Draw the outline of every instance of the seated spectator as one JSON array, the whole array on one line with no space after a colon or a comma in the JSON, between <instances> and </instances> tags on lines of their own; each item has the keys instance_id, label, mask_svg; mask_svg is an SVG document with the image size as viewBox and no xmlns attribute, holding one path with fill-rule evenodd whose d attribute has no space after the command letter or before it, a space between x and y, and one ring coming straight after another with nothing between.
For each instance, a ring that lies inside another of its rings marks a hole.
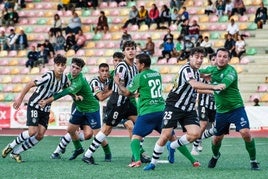
<instances>
[{"instance_id":1,"label":"seated spectator","mask_svg":"<svg viewBox=\"0 0 268 179\"><path fill-rule=\"evenodd\" d=\"M255 14L255 19L254 21L257 25L259 29L262 29L263 28L263 24L266 24L267 16L267 9L268 8L264 7L264 3L262 1L260 5L260 6L257 10Z\"/></svg>"},{"instance_id":2,"label":"seated spectator","mask_svg":"<svg viewBox=\"0 0 268 179\"><path fill-rule=\"evenodd\" d=\"M185 40L184 43L183 49L180 58L179 56L179 60L184 60L189 58L191 49L195 47L193 46L195 46L193 42L191 42L191 40L187 35L184 40Z\"/></svg>"},{"instance_id":3,"label":"seated spectator","mask_svg":"<svg viewBox=\"0 0 268 179\"><path fill-rule=\"evenodd\" d=\"M184 44L183 37L181 36L180 35L177 39L177 41L173 52L173 56L176 57L180 57L181 56Z\"/></svg>"},{"instance_id":4,"label":"seated spectator","mask_svg":"<svg viewBox=\"0 0 268 179\"><path fill-rule=\"evenodd\" d=\"M48 38L47 38L49 41L53 46L54 47L56 43L56 37L53 32L49 30L48 33Z\"/></svg>"},{"instance_id":5,"label":"seated spectator","mask_svg":"<svg viewBox=\"0 0 268 179\"><path fill-rule=\"evenodd\" d=\"M24 30L21 29L15 43L16 45L16 50L23 50L27 48L28 46L28 41L27 36L24 31Z\"/></svg>"},{"instance_id":6,"label":"seated spectator","mask_svg":"<svg viewBox=\"0 0 268 179\"><path fill-rule=\"evenodd\" d=\"M142 53L142 48L141 43L138 42L137 44L136 51L137 55L138 54Z\"/></svg>"},{"instance_id":7,"label":"seated spectator","mask_svg":"<svg viewBox=\"0 0 268 179\"><path fill-rule=\"evenodd\" d=\"M177 8L175 9L180 9L181 7L182 2L183 4L183 0L170 0L170 4L169 2L170 6L171 9Z\"/></svg>"},{"instance_id":8,"label":"seated spectator","mask_svg":"<svg viewBox=\"0 0 268 179\"><path fill-rule=\"evenodd\" d=\"M199 47L204 40L203 37L203 35L199 35L198 39L195 43L194 41L195 47Z\"/></svg>"},{"instance_id":9,"label":"seated spectator","mask_svg":"<svg viewBox=\"0 0 268 179\"><path fill-rule=\"evenodd\" d=\"M105 13L104 11L100 11L100 15L98 19L97 25L94 30L95 34L97 34L97 31L103 30L105 34L106 32L107 34L107 32L109 29L107 16L106 18Z\"/></svg>"},{"instance_id":10,"label":"seated spectator","mask_svg":"<svg viewBox=\"0 0 268 179\"><path fill-rule=\"evenodd\" d=\"M235 56L239 58L240 60L241 58L241 56L246 52L246 48L244 47L246 47L246 43L242 35L238 35L237 37L238 37L235 43Z\"/></svg>"},{"instance_id":11,"label":"seated spectator","mask_svg":"<svg viewBox=\"0 0 268 179\"><path fill-rule=\"evenodd\" d=\"M19 0L17 1L19 8L26 8L25 0Z\"/></svg>"},{"instance_id":12,"label":"seated spectator","mask_svg":"<svg viewBox=\"0 0 268 179\"><path fill-rule=\"evenodd\" d=\"M172 41L171 37L168 37L166 42L163 43L162 58L166 58L168 60L173 56L174 44Z\"/></svg>"},{"instance_id":13,"label":"seated spectator","mask_svg":"<svg viewBox=\"0 0 268 179\"><path fill-rule=\"evenodd\" d=\"M170 9L166 6L168 5L163 4L165 5L162 5L160 14L159 18L159 20L160 18L159 23L163 23L167 22L168 24L168 28L171 24L171 14ZM158 28L160 25L161 24L158 24Z\"/></svg>"},{"instance_id":14,"label":"seated spectator","mask_svg":"<svg viewBox=\"0 0 268 179\"><path fill-rule=\"evenodd\" d=\"M76 42L75 39L75 35L71 32L70 31L68 35L67 33L66 40L64 46L64 50L67 52L69 50L74 46Z\"/></svg>"},{"instance_id":15,"label":"seated spectator","mask_svg":"<svg viewBox=\"0 0 268 179\"><path fill-rule=\"evenodd\" d=\"M27 55L28 61L27 59L25 66L26 64L26 68L30 67L29 68L30 70L37 64L38 58L38 51L37 53L36 48L34 45L30 47L30 50Z\"/></svg>"},{"instance_id":16,"label":"seated spectator","mask_svg":"<svg viewBox=\"0 0 268 179\"><path fill-rule=\"evenodd\" d=\"M209 16L211 14L213 14L215 9L214 10L214 5L212 1L213 0L207 0L207 6L205 8L205 12L204 13Z\"/></svg>"},{"instance_id":17,"label":"seated spectator","mask_svg":"<svg viewBox=\"0 0 268 179\"><path fill-rule=\"evenodd\" d=\"M122 27L123 28L127 28L130 22L132 25L133 25L137 23L138 11L136 7L137 6L132 6L130 11L129 14L129 18Z\"/></svg>"},{"instance_id":18,"label":"seated spectator","mask_svg":"<svg viewBox=\"0 0 268 179\"><path fill-rule=\"evenodd\" d=\"M15 43L18 36L15 32L14 29L10 29L10 34L8 35L7 42L8 50L16 50L16 44Z\"/></svg>"},{"instance_id":19,"label":"seated spectator","mask_svg":"<svg viewBox=\"0 0 268 179\"><path fill-rule=\"evenodd\" d=\"M168 39L169 37L173 43L173 39L174 35L172 34L170 29L167 29L167 33L164 35L163 42L166 42Z\"/></svg>"},{"instance_id":20,"label":"seated spectator","mask_svg":"<svg viewBox=\"0 0 268 179\"><path fill-rule=\"evenodd\" d=\"M220 17L221 16L222 16L225 9L225 5L223 1L224 0L218 0L220 1L216 1L218 2L216 8L216 15Z\"/></svg>"},{"instance_id":21,"label":"seated spectator","mask_svg":"<svg viewBox=\"0 0 268 179\"><path fill-rule=\"evenodd\" d=\"M182 8L182 12L179 16L179 19L177 25L178 25L182 22L190 20L189 19L189 14L185 6L183 7Z\"/></svg>"},{"instance_id":22,"label":"seated spectator","mask_svg":"<svg viewBox=\"0 0 268 179\"><path fill-rule=\"evenodd\" d=\"M228 16L230 20L230 18L232 13L233 5L233 1L231 0L226 0L224 14Z\"/></svg>"},{"instance_id":23,"label":"seated spectator","mask_svg":"<svg viewBox=\"0 0 268 179\"><path fill-rule=\"evenodd\" d=\"M142 48L142 52L143 52L151 56L155 55L154 54L155 48L154 50L155 46L154 42L153 42L151 37L149 37L148 36L147 41L144 48Z\"/></svg>"},{"instance_id":24,"label":"seated spectator","mask_svg":"<svg viewBox=\"0 0 268 179\"><path fill-rule=\"evenodd\" d=\"M231 57L235 56L236 52L235 54L235 43L236 43L231 34L229 34L228 33L227 38L225 42L224 47L225 48L229 51L230 54L230 58L233 58Z\"/></svg>"},{"instance_id":25,"label":"seated spectator","mask_svg":"<svg viewBox=\"0 0 268 179\"><path fill-rule=\"evenodd\" d=\"M57 5L57 10L59 11L63 9L65 9L65 11L69 10L73 10L74 8L71 2L71 0L61 0L61 3Z\"/></svg>"},{"instance_id":26,"label":"seated spectator","mask_svg":"<svg viewBox=\"0 0 268 179\"><path fill-rule=\"evenodd\" d=\"M179 16L178 11L177 9L173 9L173 11L171 13L171 20L172 24L177 24L178 20L179 20Z\"/></svg>"},{"instance_id":27,"label":"seated spectator","mask_svg":"<svg viewBox=\"0 0 268 179\"><path fill-rule=\"evenodd\" d=\"M147 23L149 30L152 23L156 23L157 24L157 28L159 28L159 19L160 21L159 16L159 11L156 5L157 4L152 4L152 8L149 10L148 17L146 20L146 25Z\"/></svg>"},{"instance_id":28,"label":"seated spectator","mask_svg":"<svg viewBox=\"0 0 268 179\"><path fill-rule=\"evenodd\" d=\"M195 40L195 44L197 41L199 36L200 30L200 26L198 25L196 20L193 20L191 25L189 26L188 33L189 33L188 36L190 39L194 38Z\"/></svg>"},{"instance_id":29,"label":"seated spectator","mask_svg":"<svg viewBox=\"0 0 268 179\"><path fill-rule=\"evenodd\" d=\"M7 44L8 38L5 34L5 31L3 30L1 30L0 39L0 45L1 49L0 50L8 50L8 45Z\"/></svg>"},{"instance_id":30,"label":"seated spectator","mask_svg":"<svg viewBox=\"0 0 268 179\"><path fill-rule=\"evenodd\" d=\"M78 34L75 35L75 42L76 40L75 45L72 46L72 49L74 49L76 53L79 49L80 49L85 45L86 41L87 40L85 35L84 35L82 30L81 29L78 33Z\"/></svg>"},{"instance_id":31,"label":"seated spectator","mask_svg":"<svg viewBox=\"0 0 268 179\"><path fill-rule=\"evenodd\" d=\"M235 39L236 39L238 34L239 34L239 25L238 27L237 23L235 23L234 19L231 19L229 24L228 24L227 28L226 32L227 30L227 34L229 34Z\"/></svg>"},{"instance_id":32,"label":"seated spectator","mask_svg":"<svg viewBox=\"0 0 268 179\"><path fill-rule=\"evenodd\" d=\"M38 59L36 63L36 66L38 66L42 65L44 68L45 64L46 64L50 61L48 61L49 57L49 54L47 50L45 48L45 44L40 44L39 47L39 51L37 53L37 59Z\"/></svg>"},{"instance_id":33,"label":"seated spectator","mask_svg":"<svg viewBox=\"0 0 268 179\"><path fill-rule=\"evenodd\" d=\"M56 37L56 33L59 31L62 31L62 20L60 18L59 14L55 14L54 17L53 27L51 28L50 29L50 30Z\"/></svg>"},{"instance_id":34,"label":"seated spectator","mask_svg":"<svg viewBox=\"0 0 268 179\"><path fill-rule=\"evenodd\" d=\"M81 20L77 13L75 12L74 11L72 15L74 16L70 19L68 26L65 29L65 31L66 35L70 33L68 32L72 32L76 34L77 34L80 29L81 31L82 24Z\"/></svg>"},{"instance_id":35,"label":"seated spectator","mask_svg":"<svg viewBox=\"0 0 268 179\"><path fill-rule=\"evenodd\" d=\"M234 0L233 3L233 7L231 15L232 17L235 13L239 13L242 17L243 16L246 10L243 0Z\"/></svg>"},{"instance_id":36,"label":"seated spectator","mask_svg":"<svg viewBox=\"0 0 268 179\"><path fill-rule=\"evenodd\" d=\"M55 51L62 50L64 50L64 46L65 42L66 41L64 36L63 36L61 31L58 31L56 34L56 42L54 48Z\"/></svg>"},{"instance_id":37,"label":"seated spectator","mask_svg":"<svg viewBox=\"0 0 268 179\"><path fill-rule=\"evenodd\" d=\"M126 28L125 30L124 28L123 33L121 37L120 44L120 49L123 49L123 46L124 42L129 41L133 40L132 39L132 37L128 32Z\"/></svg>"},{"instance_id":38,"label":"seated spectator","mask_svg":"<svg viewBox=\"0 0 268 179\"><path fill-rule=\"evenodd\" d=\"M181 29L180 34L183 38L189 35L189 26L190 28L189 24L189 20L184 21L181 25Z\"/></svg>"},{"instance_id":39,"label":"seated spectator","mask_svg":"<svg viewBox=\"0 0 268 179\"><path fill-rule=\"evenodd\" d=\"M211 41L209 41L209 37L207 36L205 36L204 39L200 45L202 47L206 50L206 54L208 54L209 55L214 53L215 52L213 48L212 47L213 45Z\"/></svg>"},{"instance_id":40,"label":"seated spectator","mask_svg":"<svg viewBox=\"0 0 268 179\"><path fill-rule=\"evenodd\" d=\"M137 23L137 24L140 29L140 26L142 22L146 22L146 20L148 17L148 9L147 11L143 5L141 5L140 8L139 12L138 10Z\"/></svg>"},{"instance_id":41,"label":"seated spectator","mask_svg":"<svg viewBox=\"0 0 268 179\"><path fill-rule=\"evenodd\" d=\"M45 39L45 41L43 45L44 45L44 48L48 55L48 58L53 58L55 54L54 48L50 41L47 39Z\"/></svg>"},{"instance_id":42,"label":"seated spectator","mask_svg":"<svg viewBox=\"0 0 268 179\"><path fill-rule=\"evenodd\" d=\"M15 8L10 8L9 10L8 8L8 12L4 15L4 24L7 26L12 26L17 23L18 23L19 17L18 13L13 9Z\"/></svg>"},{"instance_id":43,"label":"seated spectator","mask_svg":"<svg viewBox=\"0 0 268 179\"><path fill-rule=\"evenodd\" d=\"M78 8L88 8L88 1L90 0L76 0L75 3L75 7Z\"/></svg>"}]
</instances>

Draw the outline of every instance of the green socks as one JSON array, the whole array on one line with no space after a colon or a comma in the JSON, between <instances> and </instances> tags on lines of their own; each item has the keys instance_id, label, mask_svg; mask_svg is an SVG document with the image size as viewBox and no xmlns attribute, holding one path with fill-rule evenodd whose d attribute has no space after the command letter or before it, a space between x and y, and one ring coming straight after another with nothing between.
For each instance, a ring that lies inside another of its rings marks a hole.
<instances>
[{"instance_id":1,"label":"green socks","mask_svg":"<svg viewBox=\"0 0 268 179\"><path fill-rule=\"evenodd\" d=\"M73 142L75 149L83 148L82 147L82 146L80 142L80 140L75 140L77 141L73 141Z\"/></svg>"},{"instance_id":2,"label":"green socks","mask_svg":"<svg viewBox=\"0 0 268 179\"><path fill-rule=\"evenodd\" d=\"M106 145L102 147L105 154L111 154L111 150L110 149L109 144Z\"/></svg>"},{"instance_id":3,"label":"green socks","mask_svg":"<svg viewBox=\"0 0 268 179\"><path fill-rule=\"evenodd\" d=\"M214 145L212 142L212 148L211 146L213 154L216 158L219 154L219 152L221 145L221 143L217 144L219 145Z\"/></svg>"},{"instance_id":4,"label":"green socks","mask_svg":"<svg viewBox=\"0 0 268 179\"><path fill-rule=\"evenodd\" d=\"M135 161L139 161L140 159L140 151L141 153L140 148L140 140L138 139L133 139L131 142L131 147L132 153L134 157Z\"/></svg>"},{"instance_id":5,"label":"green socks","mask_svg":"<svg viewBox=\"0 0 268 179\"><path fill-rule=\"evenodd\" d=\"M256 159L256 155L255 140L253 139L252 138L251 142L247 142L245 141L246 150L248 151L250 158L250 160L255 160Z\"/></svg>"},{"instance_id":6,"label":"green socks","mask_svg":"<svg viewBox=\"0 0 268 179\"><path fill-rule=\"evenodd\" d=\"M183 145L177 148L188 160L192 163L196 162L196 160L191 154L188 149L185 145Z\"/></svg>"}]
</instances>

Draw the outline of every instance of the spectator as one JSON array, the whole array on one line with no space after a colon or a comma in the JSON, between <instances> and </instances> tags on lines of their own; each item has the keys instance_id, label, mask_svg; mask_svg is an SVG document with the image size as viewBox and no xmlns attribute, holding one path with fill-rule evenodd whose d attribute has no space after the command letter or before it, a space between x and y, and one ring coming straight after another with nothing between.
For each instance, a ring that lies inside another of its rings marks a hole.
<instances>
[{"instance_id":1,"label":"spectator","mask_svg":"<svg viewBox=\"0 0 268 179\"><path fill-rule=\"evenodd\" d=\"M56 43L56 37L53 32L49 30L48 33L48 39L49 41L53 46L54 47Z\"/></svg>"},{"instance_id":2,"label":"spectator","mask_svg":"<svg viewBox=\"0 0 268 179\"><path fill-rule=\"evenodd\" d=\"M216 8L216 15L220 17L221 16L222 16L225 9L225 6L223 0L219 0L217 5Z\"/></svg>"},{"instance_id":3,"label":"spectator","mask_svg":"<svg viewBox=\"0 0 268 179\"><path fill-rule=\"evenodd\" d=\"M62 31L62 20L60 18L59 14L55 14L54 17L53 27L51 28L50 29L50 30L56 37L56 33L59 31Z\"/></svg>"},{"instance_id":4,"label":"spectator","mask_svg":"<svg viewBox=\"0 0 268 179\"><path fill-rule=\"evenodd\" d=\"M125 29L124 28L123 33L121 37L120 45L120 49L123 49L123 44L127 41L131 41L132 40L132 36L128 33L127 29Z\"/></svg>"},{"instance_id":5,"label":"spectator","mask_svg":"<svg viewBox=\"0 0 268 179\"><path fill-rule=\"evenodd\" d=\"M161 11L159 18L160 18L159 23L165 23L166 21L168 24L168 28L171 24L171 14L170 10L167 6L167 5L164 4L163 6L162 4ZM160 24L158 26L159 28Z\"/></svg>"},{"instance_id":6,"label":"spectator","mask_svg":"<svg viewBox=\"0 0 268 179\"><path fill-rule=\"evenodd\" d=\"M179 56L179 60L184 60L189 58L190 52L193 47L194 49L194 45L195 46L193 42L191 42L191 40L187 35L184 40L185 40L184 43L183 49L180 58Z\"/></svg>"},{"instance_id":7,"label":"spectator","mask_svg":"<svg viewBox=\"0 0 268 179\"><path fill-rule=\"evenodd\" d=\"M226 0L225 9L224 13L226 16L227 14L230 20L230 18L232 13L233 5L233 0Z\"/></svg>"},{"instance_id":8,"label":"spectator","mask_svg":"<svg viewBox=\"0 0 268 179\"><path fill-rule=\"evenodd\" d=\"M19 7L21 8L25 8L26 7L25 0L18 0L17 2Z\"/></svg>"},{"instance_id":9,"label":"spectator","mask_svg":"<svg viewBox=\"0 0 268 179\"><path fill-rule=\"evenodd\" d=\"M180 9L181 8L181 4L182 4L184 0L170 0L170 8L172 9L177 8L175 9Z\"/></svg>"},{"instance_id":10,"label":"spectator","mask_svg":"<svg viewBox=\"0 0 268 179\"><path fill-rule=\"evenodd\" d=\"M53 58L55 54L54 48L51 42L47 39L45 39L44 46L45 50L47 53L49 58Z\"/></svg>"},{"instance_id":11,"label":"spectator","mask_svg":"<svg viewBox=\"0 0 268 179\"><path fill-rule=\"evenodd\" d=\"M27 36L24 31L24 30L21 29L15 43L16 45L16 50L23 50L27 48L28 46L28 41Z\"/></svg>"},{"instance_id":12,"label":"spectator","mask_svg":"<svg viewBox=\"0 0 268 179\"><path fill-rule=\"evenodd\" d=\"M178 25L182 22L186 22L185 21L189 20L189 14L185 6L183 7L182 8L182 12L179 16L179 20L177 25Z\"/></svg>"},{"instance_id":13,"label":"spectator","mask_svg":"<svg viewBox=\"0 0 268 179\"><path fill-rule=\"evenodd\" d=\"M30 47L30 50L27 55L28 61L27 59L25 66L26 64L26 68L30 67L29 68L29 71L35 66L38 60L38 51L37 53L36 48L34 45Z\"/></svg>"},{"instance_id":14,"label":"spectator","mask_svg":"<svg viewBox=\"0 0 268 179\"><path fill-rule=\"evenodd\" d=\"M212 1L213 0L207 0L207 6L205 8L205 14L209 16L210 14L214 13L214 5Z\"/></svg>"},{"instance_id":15,"label":"spectator","mask_svg":"<svg viewBox=\"0 0 268 179\"><path fill-rule=\"evenodd\" d=\"M173 43L173 36L174 38L173 34L172 34L170 29L167 29L167 32L164 36L163 40L165 43L168 39L169 37Z\"/></svg>"},{"instance_id":16,"label":"spectator","mask_svg":"<svg viewBox=\"0 0 268 179\"><path fill-rule=\"evenodd\" d=\"M70 20L68 25L65 30L66 35L70 33L68 32L72 32L76 34L77 34L80 29L81 31L82 24L81 20L77 13L75 12L72 13L73 16Z\"/></svg>"},{"instance_id":17,"label":"spectator","mask_svg":"<svg viewBox=\"0 0 268 179\"><path fill-rule=\"evenodd\" d=\"M57 10L60 11L60 10L65 9L65 11L69 10L73 10L74 7L73 6L71 2L71 0L61 0L61 3L57 5Z\"/></svg>"},{"instance_id":18,"label":"spectator","mask_svg":"<svg viewBox=\"0 0 268 179\"><path fill-rule=\"evenodd\" d=\"M181 29L180 34L183 38L189 35L189 20L184 21L181 25Z\"/></svg>"},{"instance_id":19,"label":"spectator","mask_svg":"<svg viewBox=\"0 0 268 179\"><path fill-rule=\"evenodd\" d=\"M45 64L49 63L48 62L49 54L47 50L45 48L45 44L40 44L39 47L39 51L37 53L37 60L38 58L36 65L37 66L38 66L42 65L44 68Z\"/></svg>"},{"instance_id":20,"label":"spectator","mask_svg":"<svg viewBox=\"0 0 268 179\"><path fill-rule=\"evenodd\" d=\"M173 56L174 44L171 37L168 37L166 42L163 43L162 58L166 58L168 60Z\"/></svg>"},{"instance_id":21,"label":"spectator","mask_svg":"<svg viewBox=\"0 0 268 179\"><path fill-rule=\"evenodd\" d=\"M5 31L3 30L1 30L0 41L0 45L1 49L0 50L8 50L8 45L7 44L8 38L5 34Z\"/></svg>"},{"instance_id":22,"label":"spectator","mask_svg":"<svg viewBox=\"0 0 268 179\"><path fill-rule=\"evenodd\" d=\"M104 11L100 11L100 15L98 19L97 25L94 30L94 31L96 35L97 31L103 30L105 34L106 32L107 34L107 32L109 29L107 16L106 18L105 13Z\"/></svg>"},{"instance_id":23,"label":"spectator","mask_svg":"<svg viewBox=\"0 0 268 179\"><path fill-rule=\"evenodd\" d=\"M148 9L147 11L143 5L142 6L141 4L140 9L138 12L137 24L140 29L140 25L142 22L146 22L146 20L148 17Z\"/></svg>"},{"instance_id":24,"label":"spectator","mask_svg":"<svg viewBox=\"0 0 268 179\"><path fill-rule=\"evenodd\" d=\"M239 13L242 17L243 16L246 10L243 0L234 0L233 3L233 7L231 15L232 17L235 13Z\"/></svg>"},{"instance_id":25,"label":"spectator","mask_svg":"<svg viewBox=\"0 0 268 179\"><path fill-rule=\"evenodd\" d=\"M66 41L64 36L63 36L61 31L58 31L56 34L56 42L54 48L55 51L62 50L64 50L64 46L65 42Z\"/></svg>"},{"instance_id":26,"label":"spectator","mask_svg":"<svg viewBox=\"0 0 268 179\"><path fill-rule=\"evenodd\" d=\"M173 24L177 24L179 19L179 16L178 11L175 7L175 10L174 8L171 14L171 21Z\"/></svg>"},{"instance_id":27,"label":"spectator","mask_svg":"<svg viewBox=\"0 0 268 179\"><path fill-rule=\"evenodd\" d=\"M180 57L182 53L183 47L184 45L183 38L184 37L180 36L177 38L177 42L174 49L173 54L174 57Z\"/></svg>"},{"instance_id":28,"label":"spectator","mask_svg":"<svg viewBox=\"0 0 268 179\"><path fill-rule=\"evenodd\" d=\"M79 30L78 34L75 35L75 42L76 40L75 45L72 46L72 49L76 50L74 51L76 52L84 46L86 42L86 36L84 35L82 30Z\"/></svg>"},{"instance_id":29,"label":"spectator","mask_svg":"<svg viewBox=\"0 0 268 179\"><path fill-rule=\"evenodd\" d=\"M88 6L88 0L76 0L75 5L76 8L87 8Z\"/></svg>"},{"instance_id":30,"label":"spectator","mask_svg":"<svg viewBox=\"0 0 268 179\"><path fill-rule=\"evenodd\" d=\"M199 45L202 47L206 50L206 54L208 54L209 55L214 53L215 52L213 48L212 47L212 43L213 42L209 41L209 37L207 36L205 36L203 42Z\"/></svg>"},{"instance_id":31,"label":"spectator","mask_svg":"<svg viewBox=\"0 0 268 179\"><path fill-rule=\"evenodd\" d=\"M254 101L254 105L252 106L260 106L259 101L259 99L258 98L254 98L253 103Z\"/></svg>"},{"instance_id":32,"label":"spectator","mask_svg":"<svg viewBox=\"0 0 268 179\"><path fill-rule=\"evenodd\" d=\"M192 23L193 24L189 26L188 32L189 32L188 36L190 39L194 38L195 40L195 44L197 41L199 36L200 30L200 26L198 25L196 20L193 20Z\"/></svg>"},{"instance_id":33,"label":"spectator","mask_svg":"<svg viewBox=\"0 0 268 179\"><path fill-rule=\"evenodd\" d=\"M263 28L263 24L266 24L267 16L267 9L268 8L264 7L264 3L262 1L260 5L260 6L257 10L255 14L255 19L254 21L257 25L259 29L262 29Z\"/></svg>"},{"instance_id":34,"label":"spectator","mask_svg":"<svg viewBox=\"0 0 268 179\"><path fill-rule=\"evenodd\" d=\"M231 19L229 24L228 24L227 28L226 32L227 30L227 34L231 34L234 39L236 39L238 34L239 34L239 27L235 21L234 19Z\"/></svg>"},{"instance_id":35,"label":"spectator","mask_svg":"<svg viewBox=\"0 0 268 179\"><path fill-rule=\"evenodd\" d=\"M129 18L122 27L123 28L127 28L128 24L131 23L133 25L137 23L138 11L136 7L137 6L132 6L130 11L129 14Z\"/></svg>"},{"instance_id":36,"label":"spectator","mask_svg":"<svg viewBox=\"0 0 268 179\"><path fill-rule=\"evenodd\" d=\"M246 48L244 47L246 47L246 43L242 35L238 35L237 37L238 37L235 43L235 56L239 58L240 61L242 55L246 52Z\"/></svg>"},{"instance_id":37,"label":"spectator","mask_svg":"<svg viewBox=\"0 0 268 179\"><path fill-rule=\"evenodd\" d=\"M156 23L157 24L157 28L159 28L159 19L160 21L159 16L159 11L156 5L157 4L152 4L152 6L150 10L149 11L148 18L146 20L146 25L147 23L149 30L152 23Z\"/></svg>"},{"instance_id":38,"label":"spectator","mask_svg":"<svg viewBox=\"0 0 268 179\"><path fill-rule=\"evenodd\" d=\"M10 35L9 33L7 42L8 48L8 50L16 50L16 44L15 43L18 36L17 35L14 30L15 29L10 29Z\"/></svg>"},{"instance_id":39,"label":"spectator","mask_svg":"<svg viewBox=\"0 0 268 179\"><path fill-rule=\"evenodd\" d=\"M230 54L230 58L233 58L231 57L235 56L235 43L236 43L231 34L228 34L227 37L226 42L225 40L224 48L228 50Z\"/></svg>"},{"instance_id":40,"label":"spectator","mask_svg":"<svg viewBox=\"0 0 268 179\"><path fill-rule=\"evenodd\" d=\"M8 28L8 26L12 26L17 23L18 23L19 17L18 13L13 9L15 8L10 8L6 14L4 16L4 23Z\"/></svg>"},{"instance_id":41,"label":"spectator","mask_svg":"<svg viewBox=\"0 0 268 179\"><path fill-rule=\"evenodd\" d=\"M66 41L64 45L64 49L66 52L72 48L75 44L76 43L75 39L75 35L71 32L69 32L66 37Z\"/></svg>"},{"instance_id":42,"label":"spectator","mask_svg":"<svg viewBox=\"0 0 268 179\"><path fill-rule=\"evenodd\" d=\"M195 46L196 47L198 47L202 45L200 44L204 41L203 36L204 35L199 35L197 42L194 42Z\"/></svg>"},{"instance_id":43,"label":"spectator","mask_svg":"<svg viewBox=\"0 0 268 179\"><path fill-rule=\"evenodd\" d=\"M155 46L154 42L153 42L151 37L147 37L147 41L144 48L142 48L142 52L146 53L148 55L153 56L154 54L155 48L154 50Z\"/></svg>"}]
</instances>

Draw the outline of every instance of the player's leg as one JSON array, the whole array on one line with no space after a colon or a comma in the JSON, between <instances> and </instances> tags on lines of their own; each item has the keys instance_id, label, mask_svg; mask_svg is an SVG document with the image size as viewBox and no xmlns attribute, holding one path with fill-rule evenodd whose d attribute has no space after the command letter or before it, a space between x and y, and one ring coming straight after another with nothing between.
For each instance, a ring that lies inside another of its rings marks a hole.
<instances>
[{"instance_id":1,"label":"player's leg","mask_svg":"<svg viewBox=\"0 0 268 179\"><path fill-rule=\"evenodd\" d=\"M111 162L112 156L110 147L108 142L105 138L101 143L101 145L105 155L105 161L107 162ZM98 133L99 131L100 133L100 129L94 129L93 132L95 137Z\"/></svg>"},{"instance_id":2,"label":"player's leg","mask_svg":"<svg viewBox=\"0 0 268 179\"><path fill-rule=\"evenodd\" d=\"M199 146L200 144L201 146L202 137L201 137L197 139L193 142L193 144L191 154L194 155L199 155L199 151L200 152L198 148ZM208 122L209 121L200 120L200 126L202 136L203 134L203 133L205 130L207 126Z\"/></svg>"},{"instance_id":3,"label":"player's leg","mask_svg":"<svg viewBox=\"0 0 268 179\"><path fill-rule=\"evenodd\" d=\"M76 157L84 152L84 150L77 134L77 130L79 130L79 128L80 124L73 124L72 125L71 120L68 125L67 131L70 135L75 149L72 156L68 159L71 160L72 160L76 158Z\"/></svg>"}]
</instances>

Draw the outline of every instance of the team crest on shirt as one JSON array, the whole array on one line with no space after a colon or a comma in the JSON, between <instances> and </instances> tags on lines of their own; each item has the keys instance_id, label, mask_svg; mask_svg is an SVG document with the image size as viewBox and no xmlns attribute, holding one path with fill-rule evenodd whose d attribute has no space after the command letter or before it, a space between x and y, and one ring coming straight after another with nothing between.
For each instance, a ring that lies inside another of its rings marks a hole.
<instances>
[{"instance_id":1,"label":"team crest on shirt","mask_svg":"<svg viewBox=\"0 0 268 179\"><path fill-rule=\"evenodd\" d=\"M187 75L188 78L193 78L193 74L190 72L188 72Z\"/></svg>"},{"instance_id":2,"label":"team crest on shirt","mask_svg":"<svg viewBox=\"0 0 268 179\"><path fill-rule=\"evenodd\" d=\"M36 117L35 119L34 117L32 120L33 123L36 123L37 121Z\"/></svg>"},{"instance_id":3,"label":"team crest on shirt","mask_svg":"<svg viewBox=\"0 0 268 179\"><path fill-rule=\"evenodd\" d=\"M165 118L163 122L165 126L166 126L168 122L167 118L166 120Z\"/></svg>"}]
</instances>

